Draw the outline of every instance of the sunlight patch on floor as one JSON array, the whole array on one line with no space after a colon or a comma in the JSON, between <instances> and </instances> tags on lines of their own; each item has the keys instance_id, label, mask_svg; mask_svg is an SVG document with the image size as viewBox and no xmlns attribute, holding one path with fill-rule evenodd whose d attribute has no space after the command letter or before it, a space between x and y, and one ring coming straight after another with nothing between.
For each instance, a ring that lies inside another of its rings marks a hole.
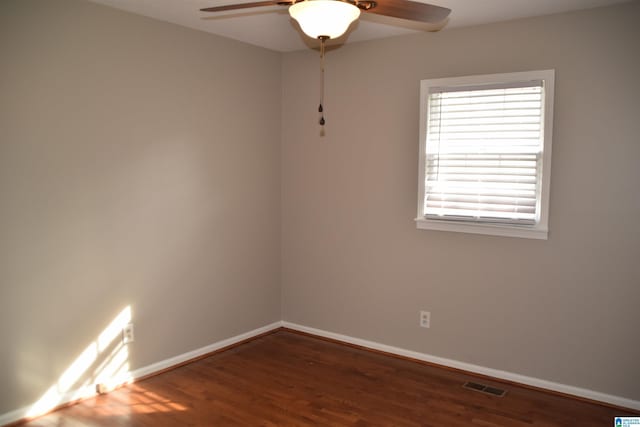
<instances>
[{"instance_id":1,"label":"sunlight patch on floor","mask_svg":"<svg viewBox=\"0 0 640 427\"><path fill-rule=\"evenodd\" d=\"M187 411L189 408L164 397L154 392L145 389L144 387L138 385L132 386L131 390L126 390L118 391L118 399L115 403L111 399L103 404L98 404L92 409L97 416L118 416L134 414L164 413L178 411Z\"/></svg>"}]
</instances>

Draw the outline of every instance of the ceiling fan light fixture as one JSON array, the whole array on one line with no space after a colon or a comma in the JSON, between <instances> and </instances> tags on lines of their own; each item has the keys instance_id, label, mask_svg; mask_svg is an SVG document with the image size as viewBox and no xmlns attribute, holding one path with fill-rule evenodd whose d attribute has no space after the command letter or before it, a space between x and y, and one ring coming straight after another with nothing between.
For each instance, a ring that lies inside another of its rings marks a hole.
<instances>
[{"instance_id":1,"label":"ceiling fan light fixture","mask_svg":"<svg viewBox=\"0 0 640 427\"><path fill-rule=\"evenodd\" d=\"M289 13L291 17L297 21L305 34L315 39L323 36L332 39L339 37L345 33L352 22L356 20L360 14L360 9L352 4L338 0L305 0L294 4L289 7Z\"/></svg>"}]
</instances>

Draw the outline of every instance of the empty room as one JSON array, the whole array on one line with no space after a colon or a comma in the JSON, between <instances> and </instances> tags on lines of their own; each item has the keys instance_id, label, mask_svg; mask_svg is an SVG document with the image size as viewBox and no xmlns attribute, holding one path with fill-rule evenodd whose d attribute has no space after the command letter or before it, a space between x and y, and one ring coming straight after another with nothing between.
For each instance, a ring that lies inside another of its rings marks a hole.
<instances>
[{"instance_id":1,"label":"empty room","mask_svg":"<svg viewBox=\"0 0 640 427\"><path fill-rule=\"evenodd\" d=\"M640 426L640 1L617 0L298 0L253 2L212 0L0 0L0 426L467 426Z\"/></svg>"}]
</instances>

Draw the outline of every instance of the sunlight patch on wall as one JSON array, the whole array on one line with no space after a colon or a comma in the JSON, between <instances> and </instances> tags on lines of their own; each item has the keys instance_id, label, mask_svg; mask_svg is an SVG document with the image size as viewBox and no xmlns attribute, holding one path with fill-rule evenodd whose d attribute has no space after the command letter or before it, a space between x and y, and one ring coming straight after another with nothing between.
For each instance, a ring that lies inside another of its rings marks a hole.
<instances>
[{"instance_id":1,"label":"sunlight patch on wall","mask_svg":"<svg viewBox=\"0 0 640 427\"><path fill-rule=\"evenodd\" d=\"M91 396L96 393L96 384L103 384L109 389L128 382L132 379L129 369L129 354L127 346L123 344L122 337L123 328L132 320L131 307L127 305L98 336L69 366L59 378L27 412L27 417L35 417L43 414L55 408L61 403Z\"/></svg>"}]
</instances>

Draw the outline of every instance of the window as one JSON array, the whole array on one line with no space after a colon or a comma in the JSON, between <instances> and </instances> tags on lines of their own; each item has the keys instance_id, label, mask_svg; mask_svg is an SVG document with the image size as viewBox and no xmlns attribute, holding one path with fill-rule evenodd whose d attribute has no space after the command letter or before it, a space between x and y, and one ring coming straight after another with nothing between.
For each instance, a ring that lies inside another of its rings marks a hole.
<instances>
[{"instance_id":1,"label":"window","mask_svg":"<svg viewBox=\"0 0 640 427\"><path fill-rule=\"evenodd\" d=\"M420 168L417 228L428 229L543 239L547 239L553 105L554 70L526 72L425 80L421 82Z\"/></svg>"}]
</instances>

